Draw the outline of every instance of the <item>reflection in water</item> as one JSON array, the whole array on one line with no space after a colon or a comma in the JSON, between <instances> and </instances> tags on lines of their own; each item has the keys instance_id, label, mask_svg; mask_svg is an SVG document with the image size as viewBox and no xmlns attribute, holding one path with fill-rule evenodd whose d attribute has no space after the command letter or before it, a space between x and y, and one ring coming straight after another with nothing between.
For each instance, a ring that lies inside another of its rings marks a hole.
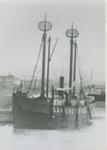
<instances>
[{"instance_id":1,"label":"reflection in water","mask_svg":"<svg viewBox=\"0 0 107 150\"><path fill-rule=\"evenodd\" d=\"M0 126L0 150L24 150L24 149L29 150L36 150L34 149L41 150L46 150L50 149L53 150L57 149L66 150L105 150L105 126L104 109L97 109L95 112L94 117L93 115L92 125L88 126L88 127L72 131L68 130L32 130L34 129L27 130L19 129L15 130L13 127L13 125L5 125Z\"/></svg>"}]
</instances>

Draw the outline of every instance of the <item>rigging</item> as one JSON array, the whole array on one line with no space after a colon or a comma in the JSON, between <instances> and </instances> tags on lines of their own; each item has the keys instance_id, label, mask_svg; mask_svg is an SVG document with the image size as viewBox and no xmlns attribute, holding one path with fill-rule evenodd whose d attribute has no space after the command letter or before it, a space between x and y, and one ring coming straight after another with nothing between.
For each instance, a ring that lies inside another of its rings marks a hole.
<instances>
[{"instance_id":1,"label":"rigging","mask_svg":"<svg viewBox=\"0 0 107 150\"><path fill-rule=\"evenodd\" d=\"M37 59L36 65L35 65L33 74L31 79L27 93L29 93L29 92L31 89L32 84L34 79L35 73L38 66L38 64L41 52L43 43L43 35L42 37L40 47Z\"/></svg>"}]
</instances>

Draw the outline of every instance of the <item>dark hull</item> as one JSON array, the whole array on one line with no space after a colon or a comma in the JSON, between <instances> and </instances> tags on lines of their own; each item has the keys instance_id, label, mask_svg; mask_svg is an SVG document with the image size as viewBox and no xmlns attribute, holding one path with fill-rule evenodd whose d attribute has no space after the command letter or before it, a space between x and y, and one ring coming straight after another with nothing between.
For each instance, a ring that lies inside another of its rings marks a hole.
<instances>
[{"instance_id":1,"label":"dark hull","mask_svg":"<svg viewBox=\"0 0 107 150\"><path fill-rule=\"evenodd\" d=\"M95 97L95 101L101 101L105 102L105 93L104 95L96 94L89 94L89 96L94 96Z\"/></svg>"},{"instance_id":2,"label":"dark hull","mask_svg":"<svg viewBox=\"0 0 107 150\"><path fill-rule=\"evenodd\" d=\"M17 94L13 94L13 115L14 127L19 128L46 128L48 125L49 113L50 103L47 103L46 100L42 100L41 98L41 101L46 101L44 102L38 103L39 98L35 101L31 99L27 99L25 95L21 93L19 95L19 93Z\"/></svg>"},{"instance_id":3,"label":"dark hull","mask_svg":"<svg viewBox=\"0 0 107 150\"><path fill-rule=\"evenodd\" d=\"M68 114L64 117L62 113L63 112L56 112L54 113L55 117L56 118L52 118L51 106L50 102L46 102L43 106L41 103L32 102L32 100L26 100L25 96L19 95L18 96L14 95L13 96L13 117L14 127L17 128L37 129L62 129L66 128L69 129L73 129L76 127L82 126L90 122L89 119L89 115L88 117L87 113L75 115L74 113ZM41 100L44 101L46 100ZM42 107L44 108L41 108Z\"/></svg>"},{"instance_id":4,"label":"dark hull","mask_svg":"<svg viewBox=\"0 0 107 150\"><path fill-rule=\"evenodd\" d=\"M42 129L48 128L48 116L46 114L40 113L29 111L24 110L19 106L18 105L13 109L16 109L12 111L14 111L14 127L17 128L29 128L33 129L35 128L39 129L40 128L44 128Z\"/></svg>"}]
</instances>

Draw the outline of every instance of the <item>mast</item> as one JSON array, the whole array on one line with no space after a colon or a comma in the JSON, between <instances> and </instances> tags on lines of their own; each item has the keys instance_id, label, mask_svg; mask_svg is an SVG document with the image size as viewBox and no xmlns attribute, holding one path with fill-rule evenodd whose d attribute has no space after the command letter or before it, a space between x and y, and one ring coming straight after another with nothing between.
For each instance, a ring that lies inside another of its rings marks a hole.
<instances>
[{"instance_id":1,"label":"mast","mask_svg":"<svg viewBox=\"0 0 107 150\"><path fill-rule=\"evenodd\" d=\"M48 54L47 67L47 87L46 96L48 100L48 94L49 82L49 68L50 56L50 47L51 37L49 35L48 44Z\"/></svg>"},{"instance_id":2,"label":"mast","mask_svg":"<svg viewBox=\"0 0 107 150\"><path fill-rule=\"evenodd\" d=\"M43 49L42 62L42 76L41 89L41 96L44 97L44 84L45 80L44 82L45 78L45 61L46 47L46 16L45 14L44 27L43 40Z\"/></svg>"},{"instance_id":3,"label":"mast","mask_svg":"<svg viewBox=\"0 0 107 150\"><path fill-rule=\"evenodd\" d=\"M46 96L48 100L48 96L49 82L49 74L50 62L55 49L58 39L56 39L56 41L51 53L50 55L50 49L51 37L49 35L48 44L48 54L47 67L47 87Z\"/></svg>"},{"instance_id":4,"label":"mast","mask_svg":"<svg viewBox=\"0 0 107 150\"><path fill-rule=\"evenodd\" d=\"M41 97L43 97L44 99L45 95L45 61L46 55L45 57L46 53L46 32L52 29L52 24L48 21L46 19L46 14L45 16L45 20L40 22L38 25L38 27L42 32L43 30L43 46L42 61L42 74L41 89Z\"/></svg>"},{"instance_id":5,"label":"mast","mask_svg":"<svg viewBox=\"0 0 107 150\"><path fill-rule=\"evenodd\" d=\"M73 63L73 22L72 24L71 33L70 46L70 64L69 77L69 88L73 87L72 86L72 77ZM71 91L70 89L70 93L71 95Z\"/></svg>"},{"instance_id":6,"label":"mast","mask_svg":"<svg viewBox=\"0 0 107 150\"><path fill-rule=\"evenodd\" d=\"M90 77L89 90L89 95L91 91L92 82L93 72L93 68L91 71Z\"/></svg>"},{"instance_id":7,"label":"mast","mask_svg":"<svg viewBox=\"0 0 107 150\"><path fill-rule=\"evenodd\" d=\"M70 87L69 93L70 95L74 94L73 95L75 94L75 89L74 88L72 92L71 90L72 86L72 80L75 81L76 79L76 39L74 44L74 39L75 39L79 36L79 32L75 29L73 27L73 22L72 24L72 28L67 30L66 33L66 35L69 39L70 37L70 62L69 77L69 89ZM74 56L73 54L73 50L75 50ZM73 63L74 65L74 71L73 68ZM72 48L74 48L73 45L75 46L75 49ZM72 93L73 91L74 93Z\"/></svg>"},{"instance_id":8,"label":"mast","mask_svg":"<svg viewBox=\"0 0 107 150\"><path fill-rule=\"evenodd\" d=\"M74 54L74 75L73 80L74 84L73 91L73 98L75 95L75 87L76 75L76 50L77 46L76 39L75 40L75 44L74 42L75 46L75 47L74 51L75 49Z\"/></svg>"}]
</instances>

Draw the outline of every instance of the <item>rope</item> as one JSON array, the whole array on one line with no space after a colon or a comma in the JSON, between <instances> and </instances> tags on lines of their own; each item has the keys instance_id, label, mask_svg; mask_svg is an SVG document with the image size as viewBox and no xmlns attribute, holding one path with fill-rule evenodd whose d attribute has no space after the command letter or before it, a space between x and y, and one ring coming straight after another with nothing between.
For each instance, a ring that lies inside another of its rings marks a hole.
<instances>
[{"instance_id":1,"label":"rope","mask_svg":"<svg viewBox=\"0 0 107 150\"><path fill-rule=\"evenodd\" d=\"M41 52L43 40L43 36L42 35L41 43L38 56L36 64L34 70L30 83L27 93L29 93L30 90L33 82L34 77L38 64Z\"/></svg>"},{"instance_id":2,"label":"rope","mask_svg":"<svg viewBox=\"0 0 107 150\"><path fill-rule=\"evenodd\" d=\"M58 39L56 39L56 41L52 51L50 55L50 61L51 59L51 58L54 52L56 45L58 41Z\"/></svg>"},{"instance_id":3,"label":"rope","mask_svg":"<svg viewBox=\"0 0 107 150\"><path fill-rule=\"evenodd\" d=\"M82 80L82 76L80 70L80 63L78 50L77 43L76 46L77 54L78 60L77 58L78 70L80 78L80 80Z\"/></svg>"},{"instance_id":4,"label":"rope","mask_svg":"<svg viewBox=\"0 0 107 150\"><path fill-rule=\"evenodd\" d=\"M79 74L81 83L82 90L83 88L83 82L86 83L86 81L82 76L81 72L80 71L80 67L79 63L80 65L79 56L78 50L77 48L78 61ZM89 82L87 80L87 84L90 92ZM92 73L91 71L91 75L90 79L91 77L90 81L91 83L92 77ZM84 96L85 96L85 95L84 94Z\"/></svg>"},{"instance_id":5,"label":"rope","mask_svg":"<svg viewBox=\"0 0 107 150\"><path fill-rule=\"evenodd\" d=\"M36 81L38 74L38 69L37 72L35 76L34 83L33 88L34 86L33 90L35 93L36 87Z\"/></svg>"},{"instance_id":6,"label":"rope","mask_svg":"<svg viewBox=\"0 0 107 150\"><path fill-rule=\"evenodd\" d=\"M78 62L77 60L78 65L78 69L80 78L80 89L82 89L81 93L82 91L81 95L82 93L85 98L85 95L83 91L83 82L84 78L83 80L82 75L80 69L80 62L79 58L78 47L76 48L77 50L77 54L78 60L77 58ZM76 45L77 47L77 44Z\"/></svg>"}]
</instances>

